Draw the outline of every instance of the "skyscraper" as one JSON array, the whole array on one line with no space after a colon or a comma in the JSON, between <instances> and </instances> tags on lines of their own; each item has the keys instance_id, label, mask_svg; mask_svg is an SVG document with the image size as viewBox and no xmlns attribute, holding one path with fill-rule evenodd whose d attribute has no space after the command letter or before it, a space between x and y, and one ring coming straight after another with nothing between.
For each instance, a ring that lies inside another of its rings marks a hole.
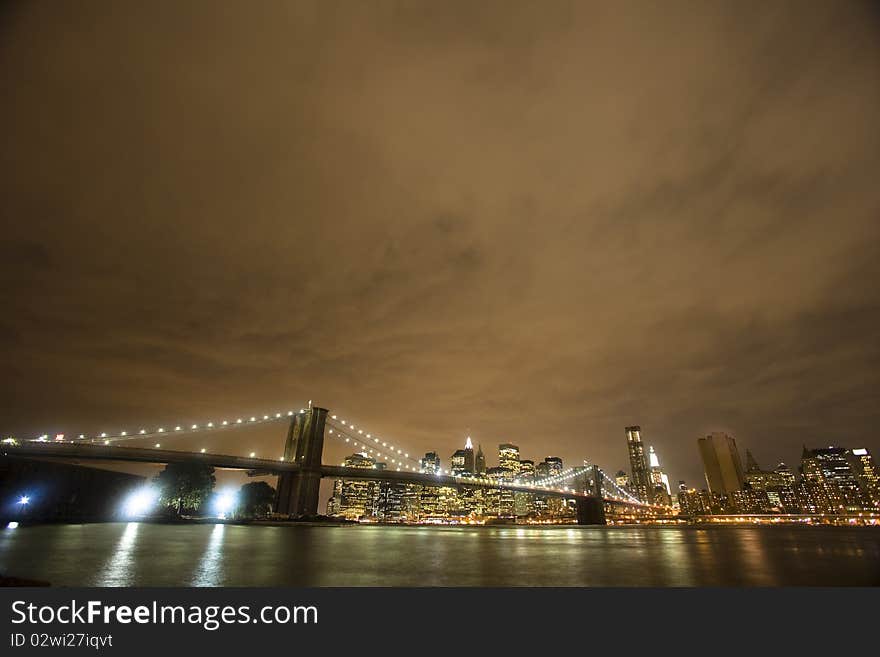
<instances>
[{"instance_id":1,"label":"skyscraper","mask_svg":"<svg viewBox=\"0 0 880 657\"><path fill-rule=\"evenodd\" d=\"M379 482L368 480L353 479L355 480L337 479L334 481L333 494L327 504L328 515L341 516L355 520L364 517L375 517L379 511L378 506L380 491ZM362 453L355 453L345 458L342 465L346 467L372 469L385 464L377 464L374 459Z\"/></svg>"},{"instance_id":2,"label":"skyscraper","mask_svg":"<svg viewBox=\"0 0 880 657\"><path fill-rule=\"evenodd\" d=\"M650 483L649 492L652 504L671 506L671 491L669 487L668 477L662 470L660 466L659 459L652 445L649 448L649 473Z\"/></svg>"},{"instance_id":3,"label":"skyscraper","mask_svg":"<svg viewBox=\"0 0 880 657\"><path fill-rule=\"evenodd\" d=\"M499 467L500 467L514 474L518 473L520 468L519 447L512 444L499 444Z\"/></svg>"},{"instance_id":4,"label":"skyscraper","mask_svg":"<svg viewBox=\"0 0 880 657\"><path fill-rule=\"evenodd\" d=\"M435 452L427 452L420 462L420 467L423 472L431 474L435 474L441 472L441 461L438 454Z\"/></svg>"},{"instance_id":5,"label":"skyscraper","mask_svg":"<svg viewBox=\"0 0 880 657\"><path fill-rule=\"evenodd\" d=\"M849 510L858 510L871 507L871 502L863 494L850 463L852 457L848 448L829 446L828 448L810 449L804 448L802 457L801 468L804 482L814 503L821 513L838 513Z\"/></svg>"},{"instance_id":6,"label":"skyscraper","mask_svg":"<svg viewBox=\"0 0 880 657\"><path fill-rule=\"evenodd\" d=\"M855 448L849 451L849 460L853 471L862 488L864 497L868 500L876 507L880 507L880 473L877 469L870 452L865 448Z\"/></svg>"},{"instance_id":7,"label":"skyscraper","mask_svg":"<svg viewBox=\"0 0 880 657\"><path fill-rule=\"evenodd\" d=\"M451 471L453 475L458 475L473 474L475 466L475 460L473 446L470 438L468 435L464 449L457 450L451 457Z\"/></svg>"},{"instance_id":8,"label":"skyscraper","mask_svg":"<svg viewBox=\"0 0 880 657\"><path fill-rule=\"evenodd\" d=\"M478 449L475 458L475 474L485 474L486 470L486 464L485 457L482 450L481 445L478 445Z\"/></svg>"},{"instance_id":9,"label":"skyscraper","mask_svg":"<svg viewBox=\"0 0 880 657\"><path fill-rule=\"evenodd\" d=\"M712 494L729 495L735 491L743 489L744 476L742 464L735 440L732 436L722 432L715 432L697 440L704 468L708 488Z\"/></svg>"},{"instance_id":10,"label":"skyscraper","mask_svg":"<svg viewBox=\"0 0 880 657\"><path fill-rule=\"evenodd\" d=\"M631 469L631 487L634 495L644 502L650 502L649 490L650 486L648 470L648 465L643 445L640 434L640 426L630 426L625 429Z\"/></svg>"}]
</instances>

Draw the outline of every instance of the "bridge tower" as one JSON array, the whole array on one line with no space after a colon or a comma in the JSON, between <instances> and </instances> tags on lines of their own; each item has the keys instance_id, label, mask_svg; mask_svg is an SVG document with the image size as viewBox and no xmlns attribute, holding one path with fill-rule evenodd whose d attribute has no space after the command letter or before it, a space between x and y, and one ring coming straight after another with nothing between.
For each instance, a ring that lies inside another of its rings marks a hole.
<instances>
[{"instance_id":1,"label":"bridge tower","mask_svg":"<svg viewBox=\"0 0 880 657\"><path fill-rule=\"evenodd\" d=\"M581 497L576 498L576 504L577 524L582 525L605 525L606 521L604 505L604 500L601 496Z\"/></svg>"},{"instance_id":2,"label":"bridge tower","mask_svg":"<svg viewBox=\"0 0 880 657\"><path fill-rule=\"evenodd\" d=\"M284 451L284 458L286 462L297 463L301 468L297 471L279 474L276 498L276 513L295 516L312 516L317 514L318 506L325 424L328 411L323 408L311 407L291 417L289 428Z\"/></svg>"}]
</instances>

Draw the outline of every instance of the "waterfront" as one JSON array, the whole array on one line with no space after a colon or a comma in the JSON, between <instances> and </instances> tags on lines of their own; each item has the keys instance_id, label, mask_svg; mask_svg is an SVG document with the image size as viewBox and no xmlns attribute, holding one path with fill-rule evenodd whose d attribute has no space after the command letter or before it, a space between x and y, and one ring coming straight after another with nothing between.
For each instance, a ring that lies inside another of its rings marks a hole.
<instances>
[{"instance_id":1,"label":"waterfront","mask_svg":"<svg viewBox=\"0 0 880 657\"><path fill-rule=\"evenodd\" d=\"M488 527L288 526L284 527L211 524L166 525L134 522L72 525L42 525L0 530L0 574L47 581L56 586L807 586L880 586L880 530L869 528L791 527Z\"/></svg>"}]
</instances>

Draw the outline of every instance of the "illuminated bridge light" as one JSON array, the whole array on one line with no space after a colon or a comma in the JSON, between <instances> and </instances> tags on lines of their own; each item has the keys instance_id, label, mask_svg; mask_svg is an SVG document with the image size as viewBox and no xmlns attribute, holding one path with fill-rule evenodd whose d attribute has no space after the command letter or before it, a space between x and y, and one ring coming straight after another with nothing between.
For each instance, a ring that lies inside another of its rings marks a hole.
<instances>
[{"instance_id":1,"label":"illuminated bridge light","mask_svg":"<svg viewBox=\"0 0 880 657\"><path fill-rule=\"evenodd\" d=\"M251 452L249 456L251 457L249 458L254 458L256 456L255 452Z\"/></svg>"},{"instance_id":2,"label":"illuminated bridge light","mask_svg":"<svg viewBox=\"0 0 880 657\"><path fill-rule=\"evenodd\" d=\"M120 435L124 437L125 435L126 437L127 433L126 431L122 431Z\"/></svg>"},{"instance_id":3,"label":"illuminated bridge light","mask_svg":"<svg viewBox=\"0 0 880 657\"><path fill-rule=\"evenodd\" d=\"M156 443L155 446L155 448L160 448L161 446L161 444L160 443Z\"/></svg>"},{"instance_id":4,"label":"illuminated bridge light","mask_svg":"<svg viewBox=\"0 0 880 657\"><path fill-rule=\"evenodd\" d=\"M178 425L178 426L175 427L175 431L181 431L182 427Z\"/></svg>"}]
</instances>

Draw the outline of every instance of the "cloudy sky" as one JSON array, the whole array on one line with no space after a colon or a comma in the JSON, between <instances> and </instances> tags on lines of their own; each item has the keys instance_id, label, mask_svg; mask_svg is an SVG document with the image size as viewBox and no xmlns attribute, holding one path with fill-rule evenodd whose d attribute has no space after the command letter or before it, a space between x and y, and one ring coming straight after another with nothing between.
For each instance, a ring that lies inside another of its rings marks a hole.
<instances>
[{"instance_id":1,"label":"cloudy sky","mask_svg":"<svg viewBox=\"0 0 880 657\"><path fill-rule=\"evenodd\" d=\"M695 439L711 430L728 430L765 465L797 462L802 444L880 447L880 292L880 11L868 2L325 2L5 3L0 12L0 77L3 81L0 233L0 361L6 385L0 403L3 434L81 433L298 408L311 399L417 452L436 448L446 458L470 433L494 462L498 442L518 442L526 458L559 455L572 464L587 458L609 469L628 468L623 427L639 423L673 480L703 481ZM284 427L224 438L223 449L279 453Z\"/></svg>"}]
</instances>

